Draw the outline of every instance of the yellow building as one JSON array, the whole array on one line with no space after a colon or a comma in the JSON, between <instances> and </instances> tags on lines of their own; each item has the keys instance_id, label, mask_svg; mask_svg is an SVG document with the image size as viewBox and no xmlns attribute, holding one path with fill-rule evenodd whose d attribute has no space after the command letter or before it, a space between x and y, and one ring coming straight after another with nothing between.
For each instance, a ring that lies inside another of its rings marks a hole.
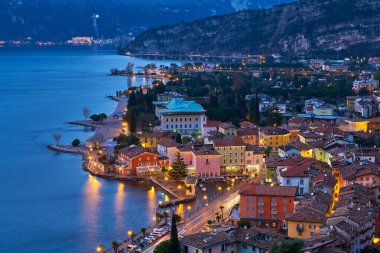
<instances>
[{"instance_id":1,"label":"yellow building","mask_svg":"<svg viewBox=\"0 0 380 253\"><path fill-rule=\"evenodd\" d=\"M228 173L231 172L237 172L242 171L245 167L245 156L246 144L240 139L234 137L228 138L220 140L214 140L213 144L214 144L215 149L221 156L220 165L223 171Z\"/></svg>"},{"instance_id":2,"label":"yellow building","mask_svg":"<svg viewBox=\"0 0 380 253\"><path fill-rule=\"evenodd\" d=\"M145 134L141 134L137 135L137 137L142 147L150 149L157 150L157 144L159 140L163 139L163 137L161 133L149 133Z\"/></svg>"},{"instance_id":3,"label":"yellow building","mask_svg":"<svg viewBox=\"0 0 380 253\"><path fill-rule=\"evenodd\" d=\"M290 133L288 130L280 128L267 128L265 129L260 129L259 134L260 141L260 146L267 148L268 147L272 148L272 152L277 152L277 148L281 146L285 146L290 140Z\"/></svg>"},{"instance_id":4,"label":"yellow building","mask_svg":"<svg viewBox=\"0 0 380 253\"><path fill-rule=\"evenodd\" d=\"M218 128L219 132L223 133L226 137L233 137L231 136L237 137L237 128L234 126L233 126L231 122L228 122L220 124Z\"/></svg>"},{"instance_id":5,"label":"yellow building","mask_svg":"<svg viewBox=\"0 0 380 253\"><path fill-rule=\"evenodd\" d=\"M345 120L345 123L339 126L339 129L343 131L350 132L367 132L368 130L369 120L359 119L353 119L351 120Z\"/></svg>"},{"instance_id":6,"label":"yellow building","mask_svg":"<svg viewBox=\"0 0 380 253\"><path fill-rule=\"evenodd\" d=\"M326 216L323 214L312 210L308 208L302 208L287 216L285 219L287 223L288 231L288 236L292 238L301 238L299 239L309 238L313 234L319 232L321 227L325 224L326 220Z\"/></svg>"}]
</instances>

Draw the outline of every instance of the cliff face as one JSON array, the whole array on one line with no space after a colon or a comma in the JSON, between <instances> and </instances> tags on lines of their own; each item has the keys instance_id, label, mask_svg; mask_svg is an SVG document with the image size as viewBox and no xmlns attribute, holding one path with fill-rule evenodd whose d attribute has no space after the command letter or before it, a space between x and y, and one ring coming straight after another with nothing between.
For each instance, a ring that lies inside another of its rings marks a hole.
<instances>
[{"instance_id":1,"label":"cliff face","mask_svg":"<svg viewBox=\"0 0 380 253\"><path fill-rule=\"evenodd\" d=\"M292 54L334 51L343 51L348 52L352 51L361 52L380 51L380 1L376 0L301 0L295 3L276 6L270 9L254 11L244 11L228 15L213 17L189 23L184 23L147 30L131 42L127 50L135 52L152 53L208 53L214 55L241 53L287 53Z\"/></svg>"},{"instance_id":2,"label":"cliff face","mask_svg":"<svg viewBox=\"0 0 380 253\"><path fill-rule=\"evenodd\" d=\"M132 31L135 35L151 27L183 21L189 21L214 15L219 15L247 9L268 8L274 4L288 2L293 0L181 0L42 0L0 0L0 40L30 37L37 39L51 39L64 40L74 36L96 36L92 18L93 13L99 15L97 22L100 36L113 37L127 34Z\"/></svg>"}]
</instances>

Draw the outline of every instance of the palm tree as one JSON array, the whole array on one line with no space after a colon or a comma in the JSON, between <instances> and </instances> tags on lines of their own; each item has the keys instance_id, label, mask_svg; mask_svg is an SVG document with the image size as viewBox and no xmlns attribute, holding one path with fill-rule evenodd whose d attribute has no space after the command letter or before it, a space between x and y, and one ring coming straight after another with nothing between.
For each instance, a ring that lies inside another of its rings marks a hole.
<instances>
[{"instance_id":1,"label":"palm tree","mask_svg":"<svg viewBox=\"0 0 380 253\"><path fill-rule=\"evenodd\" d=\"M129 231L128 233L131 238L131 243L133 244L134 239L135 235L136 234L132 231Z\"/></svg>"},{"instance_id":2,"label":"palm tree","mask_svg":"<svg viewBox=\"0 0 380 253\"><path fill-rule=\"evenodd\" d=\"M53 136L54 140L55 139L57 147L59 144L60 139L61 141L62 135L60 133L54 133Z\"/></svg>"},{"instance_id":3,"label":"palm tree","mask_svg":"<svg viewBox=\"0 0 380 253\"><path fill-rule=\"evenodd\" d=\"M90 115L90 110L86 107L84 107L82 111L83 115L85 119L86 122L89 117Z\"/></svg>"},{"instance_id":4,"label":"palm tree","mask_svg":"<svg viewBox=\"0 0 380 253\"><path fill-rule=\"evenodd\" d=\"M147 229L143 227L144 228L140 228L142 229L140 230L143 235L144 238L146 235L146 233Z\"/></svg>"},{"instance_id":5,"label":"palm tree","mask_svg":"<svg viewBox=\"0 0 380 253\"><path fill-rule=\"evenodd\" d=\"M165 212L162 214L164 219L165 219L165 223L167 224L168 222L169 214L166 212Z\"/></svg>"},{"instance_id":6,"label":"palm tree","mask_svg":"<svg viewBox=\"0 0 380 253\"><path fill-rule=\"evenodd\" d=\"M221 218L223 222L223 212L224 206L221 206L219 207L221 211Z\"/></svg>"},{"instance_id":7,"label":"palm tree","mask_svg":"<svg viewBox=\"0 0 380 253\"><path fill-rule=\"evenodd\" d=\"M219 212L217 212L215 213L216 219L218 222L219 224L221 217L221 216Z\"/></svg>"},{"instance_id":8,"label":"palm tree","mask_svg":"<svg viewBox=\"0 0 380 253\"><path fill-rule=\"evenodd\" d=\"M112 244L112 249L113 249L115 253L118 253L119 243L117 241L113 241Z\"/></svg>"}]
</instances>

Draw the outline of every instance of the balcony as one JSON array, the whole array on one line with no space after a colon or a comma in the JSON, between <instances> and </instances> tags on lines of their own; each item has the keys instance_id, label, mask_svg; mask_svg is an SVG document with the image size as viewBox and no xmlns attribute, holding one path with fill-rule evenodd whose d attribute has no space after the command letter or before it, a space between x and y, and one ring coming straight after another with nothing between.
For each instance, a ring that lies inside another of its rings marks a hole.
<instances>
[{"instance_id":1,"label":"balcony","mask_svg":"<svg viewBox=\"0 0 380 253\"><path fill-rule=\"evenodd\" d=\"M259 206L263 206L264 204L264 202L263 201L259 201L258 204Z\"/></svg>"},{"instance_id":2,"label":"balcony","mask_svg":"<svg viewBox=\"0 0 380 253\"><path fill-rule=\"evenodd\" d=\"M265 213L264 212L264 209L258 209L258 213L261 214Z\"/></svg>"},{"instance_id":3,"label":"balcony","mask_svg":"<svg viewBox=\"0 0 380 253\"><path fill-rule=\"evenodd\" d=\"M271 206L277 206L277 202L271 202Z\"/></svg>"},{"instance_id":4,"label":"balcony","mask_svg":"<svg viewBox=\"0 0 380 253\"><path fill-rule=\"evenodd\" d=\"M272 210L271 213L272 215L276 215L277 214L277 210Z\"/></svg>"}]
</instances>

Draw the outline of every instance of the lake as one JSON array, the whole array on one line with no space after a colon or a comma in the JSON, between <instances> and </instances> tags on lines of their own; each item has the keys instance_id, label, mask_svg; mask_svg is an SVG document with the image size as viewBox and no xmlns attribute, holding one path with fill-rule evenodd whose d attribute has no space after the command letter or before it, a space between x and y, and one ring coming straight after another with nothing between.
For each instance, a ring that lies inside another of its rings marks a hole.
<instances>
[{"instance_id":1,"label":"lake","mask_svg":"<svg viewBox=\"0 0 380 253\"><path fill-rule=\"evenodd\" d=\"M13 253L94 252L98 243L110 247L113 240L123 241L127 236L127 230L137 231L152 224L158 202L164 200L164 194L153 188L146 182L124 184L114 181L108 181L91 176L81 168L82 161L79 155L58 154L48 150L46 146L54 142L52 135L60 132L63 136L61 143L70 143L75 138L79 138L82 142L93 133L81 127L68 125L62 123L71 120L83 119L82 108L87 107L94 113L110 113L117 104L105 98L106 95L113 94L118 90L127 88L127 77L108 77L109 69L116 67L122 69L129 60L137 67L153 62L158 65L170 63L174 61L132 58L117 55L114 50L91 48L68 48L28 47L24 48L0 48L0 137L2 148L0 155L1 167L0 186L0 251ZM150 82L142 78L133 78L133 84L138 85Z\"/></svg>"}]
</instances>

